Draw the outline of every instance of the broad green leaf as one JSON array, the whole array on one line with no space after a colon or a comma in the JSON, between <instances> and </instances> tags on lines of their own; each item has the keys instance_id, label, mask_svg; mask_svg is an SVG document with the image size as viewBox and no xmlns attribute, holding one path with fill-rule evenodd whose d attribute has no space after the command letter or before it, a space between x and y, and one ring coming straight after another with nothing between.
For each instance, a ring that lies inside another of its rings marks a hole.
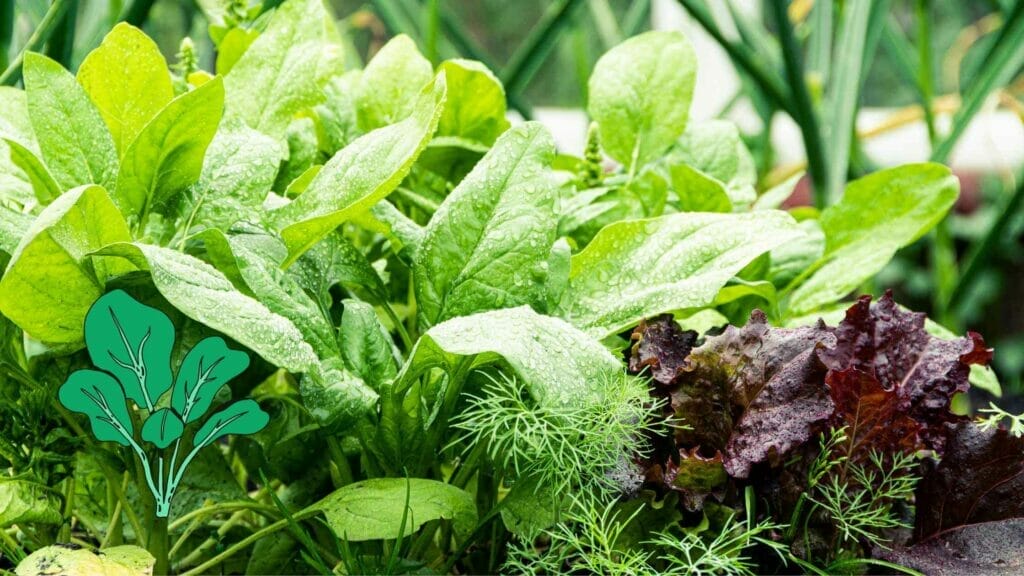
<instances>
[{"instance_id":1,"label":"broad green leaf","mask_svg":"<svg viewBox=\"0 0 1024 576\"><path fill-rule=\"evenodd\" d=\"M85 340L93 365L115 376L121 384L127 397L141 407L151 411L163 393L171 388L172 378L170 362L175 340L175 329L168 316L159 310L142 304L121 290L115 290L100 297L88 312L85 321Z\"/></svg>"},{"instance_id":2,"label":"broad green leaf","mask_svg":"<svg viewBox=\"0 0 1024 576\"><path fill-rule=\"evenodd\" d=\"M329 155L333 155L353 141L361 134L358 124L357 110L358 92L361 80L362 70L352 70L333 78L324 87L325 101L315 108L319 140L321 150Z\"/></svg>"},{"instance_id":3,"label":"broad green leaf","mask_svg":"<svg viewBox=\"0 0 1024 576\"><path fill-rule=\"evenodd\" d=\"M206 151L216 132L224 107L224 90L222 80L216 78L202 86L177 97L154 117L127 147L122 157L115 197L118 205L129 217L146 214L153 208L180 194L199 179Z\"/></svg>"},{"instance_id":4,"label":"broad green leaf","mask_svg":"<svg viewBox=\"0 0 1024 576\"><path fill-rule=\"evenodd\" d=\"M222 269L226 268L223 261L230 258L233 274L237 273L251 293L271 311L292 321L320 358L327 358L340 355L334 329L324 312L295 279L280 268L280 263L287 255L287 250L279 239L255 227L238 227L227 235L215 230L205 233L206 245L212 261Z\"/></svg>"},{"instance_id":5,"label":"broad green leaf","mask_svg":"<svg viewBox=\"0 0 1024 576\"><path fill-rule=\"evenodd\" d=\"M812 267L813 272L800 283L792 293L789 302L789 314L798 315L812 311L840 299L872 277L889 262L897 250L914 242L937 224L954 204L959 192L959 183L948 168L938 164L927 163L907 165L880 171L854 181L848 185L841 201L822 212L820 222L825 234L825 254Z\"/></svg>"},{"instance_id":6,"label":"broad green leaf","mask_svg":"<svg viewBox=\"0 0 1024 576\"><path fill-rule=\"evenodd\" d=\"M452 318L484 310L524 305L542 306L544 302L547 259L555 239L557 220L554 209L560 185L549 167L555 155L554 142L547 130L537 123L528 123L507 131L466 178L447 197L430 220L415 262L414 273L417 302L421 317L427 326Z\"/></svg>"},{"instance_id":7,"label":"broad green leaf","mask_svg":"<svg viewBox=\"0 0 1024 576\"><path fill-rule=\"evenodd\" d=\"M152 413L144 422L141 433L142 439L153 444L159 449L163 449L182 436L184 425L181 419L172 409L162 408Z\"/></svg>"},{"instance_id":8,"label":"broad green leaf","mask_svg":"<svg viewBox=\"0 0 1024 576\"><path fill-rule=\"evenodd\" d=\"M397 369L393 346L390 336L371 305L357 300L346 299L339 329L339 338L342 356L347 366L368 385L375 390L380 390L384 384L394 379L397 374Z\"/></svg>"},{"instance_id":9,"label":"broad green leaf","mask_svg":"<svg viewBox=\"0 0 1024 576\"><path fill-rule=\"evenodd\" d=\"M243 372L249 365L249 356L244 352L229 348L221 337L206 337L189 351L178 370L171 396L171 407L180 415L185 425L201 418L211 406L218 391L231 380Z\"/></svg>"},{"instance_id":10,"label":"broad green leaf","mask_svg":"<svg viewBox=\"0 0 1024 576\"><path fill-rule=\"evenodd\" d=\"M149 269L156 288L170 303L187 316L232 338L261 356L270 363L293 372L304 372L317 364L317 357L291 321L269 310L264 304L238 291L224 275L208 264L192 256L171 249L140 243L120 243L108 247L95 255L100 256L119 256L127 259L141 269Z\"/></svg>"},{"instance_id":11,"label":"broad green leaf","mask_svg":"<svg viewBox=\"0 0 1024 576\"><path fill-rule=\"evenodd\" d=\"M378 399L378 394L364 383L359 377L347 370L340 358L336 357L325 360L321 365L305 373L300 382L300 390L305 407L321 426L336 432L348 431L359 419L372 415Z\"/></svg>"},{"instance_id":12,"label":"broad green leaf","mask_svg":"<svg viewBox=\"0 0 1024 576\"><path fill-rule=\"evenodd\" d=\"M29 116L26 91L8 86L0 86L0 137L15 140L31 150L35 154L39 155L39 148Z\"/></svg>"},{"instance_id":13,"label":"broad green leaf","mask_svg":"<svg viewBox=\"0 0 1024 576\"><path fill-rule=\"evenodd\" d=\"M365 132L401 121L413 112L419 95L426 84L430 83L433 76L433 69L429 61L421 55L412 39L402 34L391 39L372 59L362 73L357 105L359 126Z\"/></svg>"},{"instance_id":14,"label":"broad green leaf","mask_svg":"<svg viewBox=\"0 0 1024 576\"><path fill-rule=\"evenodd\" d=\"M389 194L404 178L433 133L442 109L445 96L445 82L442 74L417 97L412 114L402 121L364 135L336 154L317 175L304 193L289 204L273 212L289 251L287 265L346 220L368 209Z\"/></svg>"},{"instance_id":15,"label":"broad green leaf","mask_svg":"<svg viewBox=\"0 0 1024 576\"><path fill-rule=\"evenodd\" d=\"M415 532L427 522L440 519L450 520L456 536L461 539L469 535L477 522L476 506L471 495L455 486L434 480L419 478L375 478L347 485L333 492L314 505L313 509L322 511L335 536L345 541L392 540L398 538L401 530L407 536ZM404 517L405 521L404 532L402 522Z\"/></svg>"},{"instance_id":16,"label":"broad green leaf","mask_svg":"<svg viewBox=\"0 0 1024 576\"><path fill-rule=\"evenodd\" d=\"M825 247L825 236L818 221L813 219L800 221L798 225L804 232L804 236L779 246L772 250L769 272L767 278L779 288L783 288L809 268L822 257Z\"/></svg>"},{"instance_id":17,"label":"broad green leaf","mask_svg":"<svg viewBox=\"0 0 1024 576\"><path fill-rule=\"evenodd\" d=\"M722 183L698 170L684 163L675 163L668 167L672 187L676 194L676 207L682 212L731 212L733 208L729 195Z\"/></svg>"},{"instance_id":18,"label":"broad green leaf","mask_svg":"<svg viewBox=\"0 0 1024 576\"><path fill-rule=\"evenodd\" d=\"M538 314L527 306L497 310L452 319L432 327L420 339L398 378L401 385L408 384L433 366L449 370L464 359L470 362L466 368L483 366L502 361L515 371L529 387L532 396L540 405L578 405L602 396L602 383L621 372L621 362L597 341L560 319Z\"/></svg>"},{"instance_id":19,"label":"broad green leaf","mask_svg":"<svg viewBox=\"0 0 1024 576\"><path fill-rule=\"evenodd\" d=\"M754 160L744 144L737 128L733 123L722 120L713 120L690 125L676 143L669 155L670 164L683 163L707 178L719 184L734 206L747 206L755 201L757 177Z\"/></svg>"},{"instance_id":20,"label":"broad green leaf","mask_svg":"<svg viewBox=\"0 0 1024 576\"><path fill-rule=\"evenodd\" d=\"M131 269L120 262L104 258L88 260L86 255L111 243L129 241L130 236L123 218L104 190L97 186L84 186L66 192L44 210L29 227L15 250L0 284L0 311L35 339L52 344L80 344L83 338L83 323L90 307L101 296L106 279Z\"/></svg>"},{"instance_id":21,"label":"broad green leaf","mask_svg":"<svg viewBox=\"0 0 1024 576\"><path fill-rule=\"evenodd\" d=\"M241 57L260 35L259 30L238 27L230 29L217 45L217 56L215 66L216 73L222 75L228 74Z\"/></svg>"},{"instance_id":22,"label":"broad green leaf","mask_svg":"<svg viewBox=\"0 0 1024 576\"><path fill-rule=\"evenodd\" d=\"M333 19L325 9L322 0L288 0L278 7L267 27L239 58L224 79L228 117L239 118L253 128L275 137L282 138L289 123L295 114L322 101L322 88L326 80L338 66L340 55L336 46L328 41L336 34Z\"/></svg>"},{"instance_id":23,"label":"broad green leaf","mask_svg":"<svg viewBox=\"0 0 1024 576\"><path fill-rule=\"evenodd\" d=\"M62 523L61 506L61 499L59 493L44 485L26 478L12 477L0 477L0 528L5 528L14 524L49 524L53 525Z\"/></svg>"},{"instance_id":24,"label":"broad green leaf","mask_svg":"<svg viewBox=\"0 0 1024 576\"><path fill-rule=\"evenodd\" d=\"M55 61L41 54L27 53L24 62L24 79L28 101L29 116L45 163L61 188L65 190L84 184L98 184L109 190L114 188L118 170L118 155L112 138L99 112L72 74Z\"/></svg>"},{"instance_id":25,"label":"broad green leaf","mask_svg":"<svg viewBox=\"0 0 1024 576\"><path fill-rule=\"evenodd\" d=\"M69 410L87 415L90 421L94 437L101 442L111 441L124 446L131 446L134 432L133 424L127 408L127 401L121 385L107 373L95 370L79 370L72 373L59 390L58 397L61 403Z\"/></svg>"},{"instance_id":26,"label":"broad green leaf","mask_svg":"<svg viewBox=\"0 0 1024 576\"><path fill-rule=\"evenodd\" d=\"M296 262L288 271L320 305L322 309L330 309L333 299L330 293L332 287L339 284L362 299L373 304L379 304L387 301L389 293L379 275L366 258L351 242L339 233L333 233L317 244L300 258Z\"/></svg>"},{"instance_id":27,"label":"broad green leaf","mask_svg":"<svg viewBox=\"0 0 1024 576\"><path fill-rule=\"evenodd\" d=\"M155 115L172 100L174 93L166 62L155 42L139 29L123 22L115 26L106 36L100 45L85 58L78 70L77 79L99 111L109 130L117 152L122 153Z\"/></svg>"},{"instance_id":28,"label":"broad green leaf","mask_svg":"<svg viewBox=\"0 0 1024 576\"><path fill-rule=\"evenodd\" d=\"M257 433L266 426L269 421L269 415L260 408L257 402L251 399L246 399L234 403L223 410L212 415L197 431L193 441L196 446L207 446L227 435L245 435Z\"/></svg>"},{"instance_id":29,"label":"broad green leaf","mask_svg":"<svg viewBox=\"0 0 1024 576\"><path fill-rule=\"evenodd\" d=\"M696 57L690 42L679 32L649 32L628 39L603 55L596 64L588 84L589 98L588 113L600 126L602 146L611 157L628 167L641 167L664 153L685 130L696 76Z\"/></svg>"},{"instance_id":30,"label":"broad green leaf","mask_svg":"<svg viewBox=\"0 0 1024 576\"><path fill-rule=\"evenodd\" d=\"M40 204L45 205L50 203L63 192L42 161L28 148L15 140L6 138L4 139L9 149L12 163L23 171L29 179L36 198Z\"/></svg>"},{"instance_id":31,"label":"broad green leaf","mask_svg":"<svg viewBox=\"0 0 1024 576\"><path fill-rule=\"evenodd\" d=\"M313 119L306 117L300 117L292 121L287 128L285 138L287 146L287 158L280 168L274 186L274 190L281 192L287 189L292 181L299 177L317 163L322 161L320 157L319 145Z\"/></svg>"},{"instance_id":32,"label":"broad green leaf","mask_svg":"<svg viewBox=\"0 0 1024 576\"><path fill-rule=\"evenodd\" d=\"M585 249L572 258L569 288L562 299L561 308L563 316L575 325L598 337L608 336L631 326L640 320L667 311L704 307L710 305L726 282L758 256L801 235L789 214L774 210L741 214L681 213L651 219L619 222L605 227Z\"/></svg>"},{"instance_id":33,"label":"broad green leaf","mask_svg":"<svg viewBox=\"0 0 1024 576\"><path fill-rule=\"evenodd\" d=\"M97 553L85 548L73 547L65 545L54 545L38 549L20 562L15 571L16 576L38 576L44 574L86 575L95 576L136 576L152 574L156 559L144 549L136 546L128 545L105 548Z\"/></svg>"},{"instance_id":34,"label":"broad green leaf","mask_svg":"<svg viewBox=\"0 0 1024 576\"><path fill-rule=\"evenodd\" d=\"M0 250L10 255L14 252L32 223L33 219L30 215L17 212L5 206L0 205Z\"/></svg>"},{"instance_id":35,"label":"broad green leaf","mask_svg":"<svg viewBox=\"0 0 1024 576\"><path fill-rule=\"evenodd\" d=\"M237 121L222 123L207 150L199 180L193 185L189 201L189 218L194 224L223 229L248 215L257 213L273 184L284 152L280 142Z\"/></svg>"},{"instance_id":36,"label":"broad green leaf","mask_svg":"<svg viewBox=\"0 0 1024 576\"><path fill-rule=\"evenodd\" d=\"M448 86L448 95L446 105L440 119L437 132L437 136L455 136L490 145L511 126L506 117L506 99L504 89L497 77L485 66L477 61L459 59L445 60L438 68L445 73Z\"/></svg>"},{"instance_id":37,"label":"broad green leaf","mask_svg":"<svg viewBox=\"0 0 1024 576\"><path fill-rule=\"evenodd\" d=\"M501 517L506 528L511 532L523 538L532 539L539 535L541 531L557 523L561 506L557 496L550 486L541 485L534 476L517 480L501 503Z\"/></svg>"},{"instance_id":38,"label":"broad green leaf","mask_svg":"<svg viewBox=\"0 0 1024 576\"><path fill-rule=\"evenodd\" d=\"M568 220L563 221L559 233L566 234L571 233L571 237L581 246L588 244L599 231L609 224L623 220L661 216L664 212L668 196L668 184L663 176L651 166L647 166L623 185L613 188L605 194L601 195L591 204L585 207L581 206L587 199L578 197L587 195L591 190L586 190L576 195L568 204L576 206L575 222Z\"/></svg>"}]
</instances>

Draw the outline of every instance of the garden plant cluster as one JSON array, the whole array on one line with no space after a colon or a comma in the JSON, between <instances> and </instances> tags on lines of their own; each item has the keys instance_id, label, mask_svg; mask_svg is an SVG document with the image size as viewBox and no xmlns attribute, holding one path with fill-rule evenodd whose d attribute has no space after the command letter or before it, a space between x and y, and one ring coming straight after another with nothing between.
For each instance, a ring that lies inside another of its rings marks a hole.
<instances>
[{"instance_id":1,"label":"garden plant cluster","mask_svg":"<svg viewBox=\"0 0 1024 576\"><path fill-rule=\"evenodd\" d=\"M271 12L210 26L217 51L214 72L203 70L188 39L172 66L139 28L119 23L73 74L43 54L27 53L22 88L0 89L0 469L0 572L19 574L365 574L369 573L820 574L1016 574L1024 570L1024 420L992 407L984 420L955 414L950 402L973 386L996 390L990 350L979 334L957 335L884 295L853 298L898 252L936 227L957 200L960 184L947 167L929 162L886 169L847 183L839 200L825 209L781 208L800 177L760 190L753 160L736 127L726 121L688 122L698 63L689 41L679 32L647 32L622 42L599 59L589 79L587 110L592 121L584 150L560 151L539 122L509 123L503 84L480 62L451 58L434 67L405 35L393 38L361 69L345 69L343 43L323 0L287 0Z\"/></svg>"}]
</instances>

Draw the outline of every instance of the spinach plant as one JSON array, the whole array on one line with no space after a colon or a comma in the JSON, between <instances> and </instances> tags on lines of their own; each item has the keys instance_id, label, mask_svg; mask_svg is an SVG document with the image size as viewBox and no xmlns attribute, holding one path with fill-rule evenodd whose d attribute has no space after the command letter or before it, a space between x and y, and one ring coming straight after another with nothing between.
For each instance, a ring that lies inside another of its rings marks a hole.
<instances>
[{"instance_id":1,"label":"spinach plant","mask_svg":"<svg viewBox=\"0 0 1024 576\"><path fill-rule=\"evenodd\" d=\"M981 338L958 338L890 301L843 301L866 285L896 252L929 232L957 198L958 184L943 165L923 164L883 170L848 184L841 200L826 210L780 208L796 181L764 191L737 129L724 121L689 122L697 61L683 34L653 31L630 39L605 54L591 75L588 110L594 121L582 156L561 152L541 123L509 124L503 84L483 64L458 58L432 65L407 36L394 37L363 67L345 67L346 41L321 0L287 0L271 11L210 12L217 67L203 71L188 41L172 73L149 37L127 24L117 25L73 75L41 54L25 55L24 88L0 90L3 185L0 206L0 247L9 261L0 282L4 384L15 378L59 414L67 436L78 439L55 475L31 472L0 488L19 508L0 513L0 542L27 566L58 553L48 545L73 539L98 551L83 562L129 542L147 546L156 573L493 572L515 570L688 573L700 569L739 574L780 569L842 571L895 562L876 543L911 562L930 544L874 529L858 519L898 529L912 476L932 486L914 453L945 448L947 425L969 425L949 411L950 397L973 382L997 391ZM879 491L876 468L899 461L901 473ZM801 504L771 494L779 484L808 494ZM88 416L97 444L60 402ZM871 428L855 427L860 404L874 409ZM845 520L842 534L816 522L826 513ZM863 439L893 421L905 435ZM22 454L43 448L5 437ZM921 362L889 369L902 353ZM204 413L235 399L189 433ZM899 409L883 413L879 401L893 397Z\"/></svg>"}]
</instances>

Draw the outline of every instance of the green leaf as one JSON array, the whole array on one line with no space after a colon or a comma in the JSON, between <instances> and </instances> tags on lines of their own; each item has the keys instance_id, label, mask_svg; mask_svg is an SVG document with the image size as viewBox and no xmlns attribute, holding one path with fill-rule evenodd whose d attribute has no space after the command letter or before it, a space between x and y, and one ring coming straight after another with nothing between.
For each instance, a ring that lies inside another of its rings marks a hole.
<instances>
[{"instance_id":1,"label":"green leaf","mask_svg":"<svg viewBox=\"0 0 1024 576\"><path fill-rule=\"evenodd\" d=\"M742 214L682 213L651 219L619 222L605 227L585 249L572 258L569 290L565 293L560 307L564 317L577 326L598 337L608 336L633 325L643 318L669 311L709 306L728 280L761 254L800 236L792 217L782 211L761 211Z\"/></svg>"},{"instance_id":2,"label":"green leaf","mask_svg":"<svg viewBox=\"0 0 1024 576\"><path fill-rule=\"evenodd\" d=\"M158 113L126 148L121 163L115 197L119 207L130 216L147 214L154 206L159 206L181 193L198 180L203 166L205 153L217 130L224 106L224 86L218 77L176 98Z\"/></svg>"},{"instance_id":3,"label":"green leaf","mask_svg":"<svg viewBox=\"0 0 1024 576\"><path fill-rule=\"evenodd\" d=\"M232 224L250 214L258 214L275 180L284 151L278 141L239 122L224 121L207 149L199 179L193 186L189 201L189 210L194 224L226 230Z\"/></svg>"},{"instance_id":4,"label":"green leaf","mask_svg":"<svg viewBox=\"0 0 1024 576\"><path fill-rule=\"evenodd\" d=\"M39 146L34 133L28 110L27 96L25 91L17 88L6 86L0 86L0 136L10 139L16 140L35 154L39 155Z\"/></svg>"},{"instance_id":5,"label":"green leaf","mask_svg":"<svg viewBox=\"0 0 1024 576\"><path fill-rule=\"evenodd\" d=\"M58 197L62 191L47 168L34 152L16 140L5 138L4 139L10 151L10 157L13 164L25 172L32 186L36 198L42 206L48 204Z\"/></svg>"},{"instance_id":6,"label":"green leaf","mask_svg":"<svg viewBox=\"0 0 1024 576\"><path fill-rule=\"evenodd\" d=\"M24 79L28 101L29 116L45 163L61 188L65 190L84 184L98 184L112 191L117 178L118 157L113 140L99 112L74 77L57 62L40 54L27 53L24 62Z\"/></svg>"},{"instance_id":7,"label":"green leaf","mask_svg":"<svg viewBox=\"0 0 1024 576\"><path fill-rule=\"evenodd\" d=\"M287 250L279 239L254 226L240 226L227 235L215 230L204 233L208 253L215 265L224 270L231 268L231 277L236 273L251 293L270 310L292 321L320 358L336 357L340 353L331 321L314 299L305 292L297 280L280 269L280 264L287 254Z\"/></svg>"},{"instance_id":8,"label":"green leaf","mask_svg":"<svg viewBox=\"0 0 1024 576\"><path fill-rule=\"evenodd\" d=\"M103 258L87 260L86 255L109 244L131 240L123 218L104 190L97 186L84 186L66 192L43 211L31 225L14 251L6 272L0 282L0 311L35 339L54 344L80 344L83 338L83 323L89 309L102 293L106 279L131 269L120 262Z\"/></svg>"},{"instance_id":9,"label":"green leaf","mask_svg":"<svg viewBox=\"0 0 1024 576\"><path fill-rule=\"evenodd\" d=\"M818 221L813 219L800 221L798 226L804 231L804 235L797 239L778 246L771 252L770 265L767 278L780 288L784 287L805 271L809 269L822 257L825 247L825 236Z\"/></svg>"},{"instance_id":10,"label":"green leaf","mask_svg":"<svg viewBox=\"0 0 1024 576\"><path fill-rule=\"evenodd\" d=\"M175 339L175 329L169 318L161 311L142 304L121 290L115 290L100 297L89 311L85 321L85 339L93 365L115 376L122 386L126 396L140 406L152 411L162 394L170 389L172 381L170 361Z\"/></svg>"},{"instance_id":11,"label":"green leaf","mask_svg":"<svg viewBox=\"0 0 1024 576\"><path fill-rule=\"evenodd\" d=\"M96 554L88 549L59 544L38 549L23 560L14 571L17 576L37 576L48 573L73 575L134 576L152 573L156 559L144 549L136 546L128 545L105 548Z\"/></svg>"},{"instance_id":12,"label":"green leaf","mask_svg":"<svg viewBox=\"0 0 1024 576\"><path fill-rule=\"evenodd\" d=\"M156 288L170 303L188 317L225 334L260 355L267 361L292 372L304 372L317 364L317 357L291 321L271 311L262 303L238 291L224 275L208 264L192 256L171 249L140 243L121 243L110 246L95 255L100 256L119 256L127 259L141 269L149 268Z\"/></svg>"},{"instance_id":13,"label":"green leaf","mask_svg":"<svg viewBox=\"0 0 1024 576\"><path fill-rule=\"evenodd\" d=\"M33 218L29 215L17 212L5 206L0 205L0 250L10 255L14 252L31 225ZM2 305L0 305L0 310L2 310Z\"/></svg>"},{"instance_id":14,"label":"green leaf","mask_svg":"<svg viewBox=\"0 0 1024 576\"><path fill-rule=\"evenodd\" d=\"M107 373L94 370L79 370L71 374L59 390L58 397L60 402L71 411L84 414L89 417L94 437L101 442L111 441L124 446L131 446L134 428L127 407L125 394L119 383Z\"/></svg>"},{"instance_id":15,"label":"green leaf","mask_svg":"<svg viewBox=\"0 0 1024 576\"><path fill-rule=\"evenodd\" d=\"M732 203L724 185L719 181L696 169L684 163L676 163L669 166L670 181L677 197L676 206L680 211L689 212L731 212L733 208Z\"/></svg>"},{"instance_id":16,"label":"green leaf","mask_svg":"<svg viewBox=\"0 0 1024 576\"><path fill-rule=\"evenodd\" d=\"M109 130L117 151L122 154L143 128L174 96L170 75L164 58L155 42L139 29L123 22L116 25L106 36L100 45L86 56L78 70L77 79L99 111Z\"/></svg>"},{"instance_id":17,"label":"green leaf","mask_svg":"<svg viewBox=\"0 0 1024 576\"><path fill-rule=\"evenodd\" d=\"M257 433L266 426L269 421L269 415L260 408L257 402L251 399L246 399L237 402L211 416L197 431L193 441L196 447L206 447L226 435L245 435Z\"/></svg>"},{"instance_id":18,"label":"green leaf","mask_svg":"<svg viewBox=\"0 0 1024 576\"><path fill-rule=\"evenodd\" d=\"M184 425L181 419L172 409L162 408L152 413L144 422L141 433L142 439L153 444L159 449L163 449L182 436Z\"/></svg>"},{"instance_id":19,"label":"green leaf","mask_svg":"<svg viewBox=\"0 0 1024 576\"><path fill-rule=\"evenodd\" d=\"M330 235L300 257L288 271L317 301L322 309L329 310L333 302L333 298L330 293L332 287L339 284L355 294L361 299L374 304L380 304L387 301L389 294L383 282L364 254L339 232Z\"/></svg>"},{"instance_id":20,"label":"green leaf","mask_svg":"<svg viewBox=\"0 0 1024 576\"><path fill-rule=\"evenodd\" d=\"M217 45L217 56L215 66L216 73L222 75L228 74L241 57L260 35L259 30L236 27L229 30Z\"/></svg>"},{"instance_id":21,"label":"green leaf","mask_svg":"<svg viewBox=\"0 0 1024 576\"><path fill-rule=\"evenodd\" d=\"M347 299L343 301L344 309L341 320L339 339L341 346L342 357L349 368L374 390L380 390L384 384L394 379L397 374L397 370L392 341L388 332L380 321L372 306L357 300Z\"/></svg>"},{"instance_id":22,"label":"green leaf","mask_svg":"<svg viewBox=\"0 0 1024 576\"><path fill-rule=\"evenodd\" d=\"M38 483L26 478L12 477L0 477L0 528L6 528L14 524L48 524L53 525L60 524L62 520L60 495L55 491L42 484Z\"/></svg>"},{"instance_id":23,"label":"green leaf","mask_svg":"<svg viewBox=\"0 0 1024 576\"><path fill-rule=\"evenodd\" d=\"M446 104L438 125L437 135L459 137L490 145L511 126L506 117L506 98L504 89L496 76L482 63L470 60L454 59L444 61L438 68L444 72L448 87L448 94Z\"/></svg>"},{"instance_id":24,"label":"green leaf","mask_svg":"<svg viewBox=\"0 0 1024 576\"><path fill-rule=\"evenodd\" d=\"M297 112L312 107L322 100L322 88L326 80L338 65L338 49L327 41L336 33L333 20L325 10L322 0L287 0L275 11L267 27L239 58L224 79L228 116L241 119L251 127L271 136L282 138L289 123Z\"/></svg>"},{"instance_id":25,"label":"green leaf","mask_svg":"<svg viewBox=\"0 0 1024 576\"><path fill-rule=\"evenodd\" d=\"M420 338L398 378L399 386L405 386L434 366L450 371L464 359L470 360L467 369L491 364L502 360L517 373L528 386L533 397L541 405L579 405L600 396L603 382L621 372L621 362L597 341L560 319L538 314L527 306L504 309L455 318L434 326Z\"/></svg>"},{"instance_id":26,"label":"green leaf","mask_svg":"<svg viewBox=\"0 0 1024 576\"><path fill-rule=\"evenodd\" d=\"M411 115L400 122L374 131L358 139L336 154L323 168L300 196L289 204L273 212L289 251L287 265L346 220L368 209L395 189L409 171L416 158L425 146L434 130L442 109L445 96L444 76L438 76L434 83L421 92Z\"/></svg>"},{"instance_id":27,"label":"green leaf","mask_svg":"<svg viewBox=\"0 0 1024 576\"><path fill-rule=\"evenodd\" d=\"M713 120L689 126L670 152L668 162L672 164L684 163L707 178L719 184L733 205L748 206L756 200L757 173L753 158L743 142L735 123L721 120Z\"/></svg>"},{"instance_id":28,"label":"green leaf","mask_svg":"<svg viewBox=\"0 0 1024 576\"><path fill-rule=\"evenodd\" d=\"M557 522L561 506L556 493L551 487L540 484L534 476L517 480L508 493L501 502L501 517L506 528L514 534L526 539L532 539L539 535L541 531L550 527Z\"/></svg>"},{"instance_id":29,"label":"green leaf","mask_svg":"<svg viewBox=\"0 0 1024 576\"><path fill-rule=\"evenodd\" d=\"M424 85L430 83L433 76L433 69L429 61L420 54L413 40L403 33L389 40L372 59L362 73L357 105L359 126L364 132L399 122L411 114Z\"/></svg>"},{"instance_id":30,"label":"green leaf","mask_svg":"<svg viewBox=\"0 0 1024 576\"><path fill-rule=\"evenodd\" d=\"M679 32L649 32L631 38L604 54L597 62L588 84L589 95L588 112L600 125L602 146L611 157L630 168L639 168L664 153L685 130L696 76L696 57L690 42Z\"/></svg>"},{"instance_id":31,"label":"green leaf","mask_svg":"<svg viewBox=\"0 0 1024 576\"><path fill-rule=\"evenodd\" d=\"M300 390L304 405L312 416L324 427L336 432L346 431L361 418L371 415L378 399L377 393L369 387L358 377L347 370L340 358L330 358L304 375L300 382Z\"/></svg>"},{"instance_id":32,"label":"green leaf","mask_svg":"<svg viewBox=\"0 0 1024 576\"><path fill-rule=\"evenodd\" d=\"M332 78L324 88L325 101L315 108L320 146L321 150L329 155L333 155L358 137L361 133L358 126L357 103L362 70L351 70L340 76Z\"/></svg>"},{"instance_id":33,"label":"green leaf","mask_svg":"<svg viewBox=\"0 0 1024 576\"><path fill-rule=\"evenodd\" d=\"M507 131L466 178L447 197L430 220L414 266L416 296L421 318L428 326L450 318L490 309L524 305L542 306L545 301L546 266L557 228L557 218L553 210L560 186L550 166L555 154L554 142L547 130L537 123L528 123Z\"/></svg>"},{"instance_id":34,"label":"green leaf","mask_svg":"<svg viewBox=\"0 0 1024 576\"><path fill-rule=\"evenodd\" d=\"M180 416L186 425L202 417L210 407L218 391L231 380L240 374L250 365L249 355L242 351L230 349L221 337L206 337L191 349L182 362L178 370L171 396L171 406Z\"/></svg>"},{"instance_id":35,"label":"green leaf","mask_svg":"<svg viewBox=\"0 0 1024 576\"><path fill-rule=\"evenodd\" d=\"M789 314L800 315L837 301L872 277L888 263L899 249L912 243L936 225L954 204L959 192L959 183L948 168L938 164L927 163L907 165L880 171L854 181L848 185L841 201L823 211L820 221L826 240L824 255L813 265L809 277L805 272L790 296Z\"/></svg>"},{"instance_id":36,"label":"green leaf","mask_svg":"<svg viewBox=\"0 0 1024 576\"><path fill-rule=\"evenodd\" d=\"M284 191L289 188L291 183L301 176L319 162L322 162L320 154L314 120L308 117L300 117L291 122L286 131L287 159L280 168L274 187L276 191Z\"/></svg>"},{"instance_id":37,"label":"green leaf","mask_svg":"<svg viewBox=\"0 0 1024 576\"><path fill-rule=\"evenodd\" d=\"M468 535L477 522L476 506L471 495L455 486L434 480L418 478L376 478L353 483L336 490L314 505L313 509L322 511L329 526L338 538L352 542L396 539L403 527L402 522L405 517L404 535L412 534L427 522L440 519L450 520L456 536L461 539Z\"/></svg>"}]
</instances>

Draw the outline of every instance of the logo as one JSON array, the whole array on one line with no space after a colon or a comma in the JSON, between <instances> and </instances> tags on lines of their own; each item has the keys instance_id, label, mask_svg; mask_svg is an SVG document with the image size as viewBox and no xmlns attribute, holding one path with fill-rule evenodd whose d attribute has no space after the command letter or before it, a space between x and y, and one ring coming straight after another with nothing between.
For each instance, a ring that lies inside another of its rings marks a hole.
<instances>
[{"instance_id":1,"label":"logo","mask_svg":"<svg viewBox=\"0 0 1024 576\"><path fill-rule=\"evenodd\" d=\"M79 370L71 374L59 390L59 401L68 409L88 416L95 439L130 447L141 462L148 486L155 500L157 517L168 517L172 500L187 467L201 450L228 435L253 434L265 427L270 418L254 400L248 399L233 403L203 420L222 388L247 368L250 359L245 352L230 349L221 337L206 337L186 354L176 373L172 373L171 359L175 338L175 330L170 318L161 311L138 302L124 291L115 290L99 298L89 310L84 323L85 343L95 369ZM185 433L193 424L201 421L193 435Z\"/></svg>"}]
</instances>

